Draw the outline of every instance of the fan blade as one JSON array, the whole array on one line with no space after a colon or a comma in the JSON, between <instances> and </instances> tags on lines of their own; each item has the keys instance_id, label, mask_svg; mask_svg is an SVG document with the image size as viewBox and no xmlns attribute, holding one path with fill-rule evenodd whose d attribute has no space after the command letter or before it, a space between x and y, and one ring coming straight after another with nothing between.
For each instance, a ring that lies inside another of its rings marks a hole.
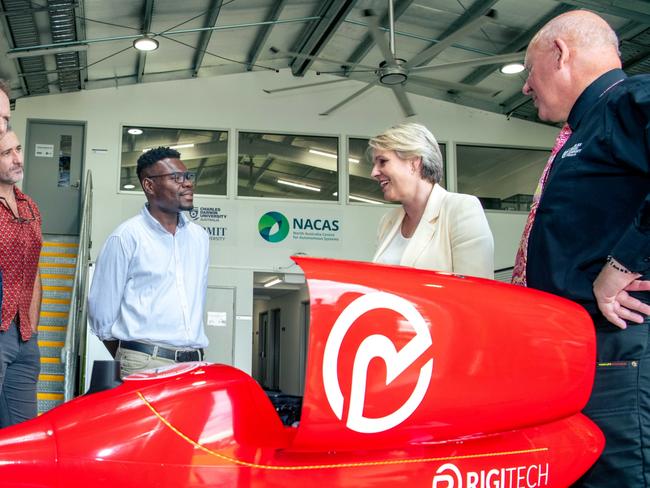
<instances>
[{"instance_id":1,"label":"fan blade","mask_svg":"<svg viewBox=\"0 0 650 488\"><path fill-rule=\"evenodd\" d=\"M433 79L417 76L408 76L408 83L413 82L425 86L449 90L465 92L487 95L494 95L499 92L491 89L483 88L472 85L455 82Z\"/></svg>"},{"instance_id":2,"label":"fan blade","mask_svg":"<svg viewBox=\"0 0 650 488\"><path fill-rule=\"evenodd\" d=\"M406 117L410 117L416 115L416 114L409 100L403 85L392 85L391 87Z\"/></svg>"},{"instance_id":3,"label":"fan blade","mask_svg":"<svg viewBox=\"0 0 650 488\"><path fill-rule=\"evenodd\" d=\"M352 75L361 74L366 74L371 73L376 75L378 70L376 69L356 69L351 70L322 71L316 71L316 75L326 74L330 74L334 75L345 76L351 79L357 79L352 77Z\"/></svg>"},{"instance_id":4,"label":"fan blade","mask_svg":"<svg viewBox=\"0 0 650 488\"><path fill-rule=\"evenodd\" d=\"M358 66L365 69L374 70L378 69L375 67L366 65L358 64L354 64L339 60L335 60L319 56L313 56L302 53L291 51L285 51L275 47L271 47L270 49L274 54L287 55L290 57L299 57L307 59L335 64L351 69Z\"/></svg>"},{"instance_id":5,"label":"fan blade","mask_svg":"<svg viewBox=\"0 0 650 488\"><path fill-rule=\"evenodd\" d=\"M411 68L410 72L432 71L456 68L460 68L475 67L493 64L499 64L523 60L525 56L525 52L517 52L515 53L511 53L470 59L462 61L446 63L436 65Z\"/></svg>"},{"instance_id":6,"label":"fan blade","mask_svg":"<svg viewBox=\"0 0 650 488\"><path fill-rule=\"evenodd\" d=\"M264 92L269 94L287 91L318 86L336 83L344 81L349 81L348 77L342 79L332 80L314 83L294 86L275 89L263 89Z\"/></svg>"},{"instance_id":7,"label":"fan blade","mask_svg":"<svg viewBox=\"0 0 650 488\"><path fill-rule=\"evenodd\" d=\"M364 87L342 101L325 111L319 114L323 116L329 115L341 107L355 98L361 95L378 84L380 82L376 81L377 82L369 83Z\"/></svg>"},{"instance_id":8,"label":"fan blade","mask_svg":"<svg viewBox=\"0 0 650 488\"><path fill-rule=\"evenodd\" d=\"M419 53L405 64L407 68L415 67L429 62L443 51L459 40L463 38L469 33L478 29L488 21L496 19L496 10L490 10L484 15L468 23L447 36L432 46Z\"/></svg>"},{"instance_id":9,"label":"fan blade","mask_svg":"<svg viewBox=\"0 0 650 488\"><path fill-rule=\"evenodd\" d=\"M374 42L380 50L385 61L388 66L397 66L397 62L395 60L394 54L391 50L389 45L379 28L379 19L373 11L369 10L364 12L368 20L368 29Z\"/></svg>"}]
</instances>

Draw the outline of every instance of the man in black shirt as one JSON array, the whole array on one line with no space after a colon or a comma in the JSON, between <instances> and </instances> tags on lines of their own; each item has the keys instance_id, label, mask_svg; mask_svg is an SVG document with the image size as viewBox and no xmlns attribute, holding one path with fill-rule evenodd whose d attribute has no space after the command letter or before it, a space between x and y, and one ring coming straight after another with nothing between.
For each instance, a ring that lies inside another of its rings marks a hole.
<instances>
[{"instance_id":1,"label":"man in black shirt","mask_svg":"<svg viewBox=\"0 0 650 488\"><path fill-rule=\"evenodd\" d=\"M522 239L524 279L528 286L566 297L583 305L593 318L597 337L597 361L594 388L585 413L597 423L606 436L606 448L600 459L576 486L650 487L650 318L650 151L650 75L628 77L621 69L616 34L602 18L588 11L572 11L555 18L542 28L529 44L526 56L528 77L522 92L531 96L542 120L568 123L571 134L553 160L542 187L541 198Z\"/></svg>"}]
</instances>

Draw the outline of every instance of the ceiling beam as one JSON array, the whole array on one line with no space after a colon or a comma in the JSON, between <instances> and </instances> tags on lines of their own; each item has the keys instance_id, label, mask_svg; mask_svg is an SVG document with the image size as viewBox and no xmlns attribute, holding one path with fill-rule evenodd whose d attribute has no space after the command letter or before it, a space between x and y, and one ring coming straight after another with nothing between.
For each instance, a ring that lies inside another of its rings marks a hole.
<instances>
[{"instance_id":1,"label":"ceiling beam","mask_svg":"<svg viewBox=\"0 0 650 488\"><path fill-rule=\"evenodd\" d=\"M349 58L347 59L346 64L355 65L362 61L374 45L373 35L367 34L363 39ZM395 3L394 10L394 18L395 22L399 19L413 2L415 0L399 0ZM389 16L387 11L379 21L379 26L387 26L389 21Z\"/></svg>"},{"instance_id":2,"label":"ceiling beam","mask_svg":"<svg viewBox=\"0 0 650 488\"><path fill-rule=\"evenodd\" d=\"M410 63L415 66L421 66L429 63L445 49L455 42L458 38L463 37L467 34L466 30L473 30L472 26L490 13L492 6L499 0L480 0L476 2L459 17L439 36L439 41L432 44L415 56L416 64Z\"/></svg>"},{"instance_id":3,"label":"ceiling beam","mask_svg":"<svg viewBox=\"0 0 650 488\"><path fill-rule=\"evenodd\" d=\"M318 56L329 40L348 14L357 0L323 0L319 2L315 15L319 17L318 21L310 22L303 31L295 45L292 51L310 56ZM296 56L291 63L292 74L295 76L303 76L313 63L313 59L302 56Z\"/></svg>"},{"instance_id":4,"label":"ceiling beam","mask_svg":"<svg viewBox=\"0 0 650 488\"><path fill-rule=\"evenodd\" d=\"M141 30L143 34L148 34L151 29L151 25L153 14L154 0L145 0L142 15L142 26ZM143 51L138 51L137 79L137 83L142 83L145 69L147 53Z\"/></svg>"},{"instance_id":5,"label":"ceiling beam","mask_svg":"<svg viewBox=\"0 0 650 488\"><path fill-rule=\"evenodd\" d=\"M503 108L503 112L506 116L510 116L514 112L520 107L531 101L532 99L531 97L520 92L517 92L509 98L502 103Z\"/></svg>"},{"instance_id":6,"label":"ceiling beam","mask_svg":"<svg viewBox=\"0 0 650 488\"><path fill-rule=\"evenodd\" d=\"M623 69L634 74L634 68L638 65L649 59L650 55L650 45L642 42L635 41L635 37L645 32L649 28L648 25L633 21L631 21L617 30L617 34L620 41L621 49L621 53L625 55L626 48L629 47L638 52L632 56L623 60Z\"/></svg>"},{"instance_id":7,"label":"ceiling beam","mask_svg":"<svg viewBox=\"0 0 650 488\"><path fill-rule=\"evenodd\" d=\"M78 0L77 4L73 4L74 8L74 14L76 23L77 39L82 41L86 39L85 0ZM81 90L85 89L85 84L87 77L87 71L85 67L87 66L87 56L85 52L79 52L78 56L79 58L79 65L81 69L79 73L79 82Z\"/></svg>"},{"instance_id":8,"label":"ceiling beam","mask_svg":"<svg viewBox=\"0 0 650 488\"><path fill-rule=\"evenodd\" d=\"M1 16L0 20L7 43L10 49L31 47L38 43L40 39L37 26L33 12L25 12L23 8L24 4L2 2L9 7L3 10L0 4L0 9L7 14ZM45 71L45 61L43 55L30 58L14 60L17 73L21 84L22 96L49 93L49 79L46 75L31 73ZM56 42L51 45L56 47Z\"/></svg>"},{"instance_id":9,"label":"ceiling beam","mask_svg":"<svg viewBox=\"0 0 650 488\"><path fill-rule=\"evenodd\" d=\"M10 36L11 31L9 25L7 21L7 16L12 14L11 12L7 12L0 3L0 25L2 28L3 35L8 46L11 49L15 47L15 42L14 44L11 34ZM17 72L20 85L24 97L29 94L26 84L24 75L22 71L21 66L18 59L13 59L14 66ZM7 80L8 82L11 80Z\"/></svg>"},{"instance_id":10,"label":"ceiling beam","mask_svg":"<svg viewBox=\"0 0 650 488\"><path fill-rule=\"evenodd\" d=\"M73 41L79 41L77 30L77 22L75 8L77 4L70 0L48 0L50 6L58 7L49 11L48 13L51 37L54 44ZM54 55L57 69L57 81L60 92L69 92L81 90L80 74L78 70L71 70L68 68L79 68L80 64L78 52L72 51L67 52L59 52ZM70 50L67 46L63 48Z\"/></svg>"},{"instance_id":11,"label":"ceiling beam","mask_svg":"<svg viewBox=\"0 0 650 488\"><path fill-rule=\"evenodd\" d=\"M248 183L249 188L253 190L260 179L273 162L274 161L274 157L269 156L262 164L254 175L252 175Z\"/></svg>"},{"instance_id":12,"label":"ceiling beam","mask_svg":"<svg viewBox=\"0 0 650 488\"><path fill-rule=\"evenodd\" d=\"M645 0L625 0L625 2L618 2L610 0L562 0L563 3L571 5L578 8L584 8L596 11L604 14L608 14L643 23L650 24L650 4ZM620 6L622 3L626 7Z\"/></svg>"},{"instance_id":13,"label":"ceiling beam","mask_svg":"<svg viewBox=\"0 0 650 488\"><path fill-rule=\"evenodd\" d=\"M616 31L620 41L622 42L627 41L631 39L645 31L649 26L646 24L634 21L630 21Z\"/></svg>"},{"instance_id":14,"label":"ceiling beam","mask_svg":"<svg viewBox=\"0 0 650 488\"><path fill-rule=\"evenodd\" d=\"M205 53L211 39L213 32L212 30L206 30L201 33L199 42L196 48L194 56L192 77L197 77L203 61ZM205 28L211 28L215 26L222 6L223 0L212 0L206 19Z\"/></svg>"},{"instance_id":15,"label":"ceiling beam","mask_svg":"<svg viewBox=\"0 0 650 488\"><path fill-rule=\"evenodd\" d=\"M277 21L288 0L277 0L271 7L265 21L270 23L263 26L258 30L256 37L248 54L247 59L247 71L251 71L258 58L261 51L269 36L275 21Z\"/></svg>"},{"instance_id":16,"label":"ceiling beam","mask_svg":"<svg viewBox=\"0 0 650 488\"><path fill-rule=\"evenodd\" d=\"M648 60L650 56L650 46L647 46L643 49L637 54L631 58L627 59L623 65L623 69L626 71L630 71L634 69L634 67L641 63Z\"/></svg>"},{"instance_id":17,"label":"ceiling beam","mask_svg":"<svg viewBox=\"0 0 650 488\"><path fill-rule=\"evenodd\" d=\"M574 8L563 3L554 8L553 10L541 18L535 25L523 32L496 54L502 54L519 51L525 48L528 44L531 38L549 21L556 16L573 9ZM469 84L477 84L490 75L494 70L494 65L487 65L476 69L462 80L462 83Z\"/></svg>"}]
</instances>

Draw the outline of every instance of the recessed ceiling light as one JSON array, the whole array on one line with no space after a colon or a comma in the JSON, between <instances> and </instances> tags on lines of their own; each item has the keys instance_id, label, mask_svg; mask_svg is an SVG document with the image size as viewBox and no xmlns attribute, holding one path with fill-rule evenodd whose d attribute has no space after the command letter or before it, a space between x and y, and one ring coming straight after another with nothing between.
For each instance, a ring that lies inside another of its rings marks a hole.
<instances>
[{"instance_id":1,"label":"recessed ceiling light","mask_svg":"<svg viewBox=\"0 0 650 488\"><path fill-rule=\"evenodd\" d=\"M134 48L140 51L147 52L156 50L160 46L157 40L145 35L143 37L136 39L133 43Z\"/></svg>"},{"instance_id":2,"label":"recessed ceiling light","mask_svg":"<svg viewBox=\"0 0 650 488\"><path fill-rule=\"evenodd\" d=\"M135 188L135 185L131 184L126 184L122 187L127 190L131 190Z\"/></svg>"},{"instance_id":3,"label":"recessed ceiling light","mask_svg":"<svg viewBox=\"0 0 650 488\"><path fill-rule=\"evenodd\" d=\"M504 74L516 74L521 72L525 70L525 66L521 63L511 63L504 65L500 68L500 72Z\"/></svg>"},{"instance_id":4,"label":"recessed ceiling light","mask_svg":"<svg viewBox=\"0 0 650 488\"><path fill-rule=\"evenodd\" d=\"M135 135L141 135L143 132L143 130L138 128L130 128L126 131L130 134Z\"/></svg>"}]
</instances>

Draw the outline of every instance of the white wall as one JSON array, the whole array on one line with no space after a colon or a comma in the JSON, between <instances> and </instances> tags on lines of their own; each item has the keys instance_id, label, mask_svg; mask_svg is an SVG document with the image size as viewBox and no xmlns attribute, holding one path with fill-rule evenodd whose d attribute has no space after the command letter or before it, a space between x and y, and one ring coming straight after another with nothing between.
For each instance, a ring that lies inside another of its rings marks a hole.
<instances>
[{"instance_id":1,"label":"white wall","mask_svg":"<svg viewBox=\"0 0 650 488\"><path fill-rule=\"evenodd\" d=\"M18 100L11 124L24 141L27 119L83 121L87 123L85 168L92 171L94 183L93 259L110 232L121 222L136 213L144 202L142 195L127 194L118 192L121 125L133 125L286 132L341 136L371 136L404 119L391 91L377 87L328 117L316 115L357 90L360 85L352 81L315 88L270 95L261 90L305 83L315 80L293 78L287 69L279 73L255 72L210 78L144 84L22 99ZM227 241L212 243L210 282L214 284L236 287L235 353L234 364L247 371L251 371L252 317L253 304L252 285L253 271L271 271L291 265L290 254L297 252L320 256L364 260L371 258L375 240L375 229L379 218L386 208L361 204L290 202L267 199L240 199L197 195L194 205L220 207L231 219ZM411 102L419 114L412 119L427 125L440 141L448 143L448 160L454 161L454 143L503 144L513 146L549 148L557 131L553 128L463 107L411 94ZM256 231L259 216L269 210L339 219L342 227L339 242L300 242L289 239L277 244L266 243ZM495 267L511 266L525 217L521 214L509 215L489 213L488 218L496 239ZM231 131L229 183L229 195L234 195L236 188L236 135ZM455 189L455 173L453 165L449 165L447 180L449 189ZM345 193L346 182L342 176L341 199ZM106 149L107 153L97 154L92 149ZM328 79L322 75L317 81Z\"/></svg>"}]
</instances>

